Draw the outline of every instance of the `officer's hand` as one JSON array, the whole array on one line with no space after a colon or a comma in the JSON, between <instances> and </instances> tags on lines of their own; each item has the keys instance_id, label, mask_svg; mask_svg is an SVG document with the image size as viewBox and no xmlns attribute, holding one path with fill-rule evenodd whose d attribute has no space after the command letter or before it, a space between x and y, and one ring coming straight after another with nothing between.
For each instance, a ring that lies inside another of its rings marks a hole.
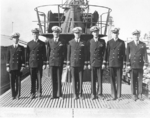
<instances>
[{"instance_id":1,"label":"officer's hand","mask_svg":"<svg viewBox=\"0 0 150 118\"><path fill-rule=\"evenodd\" d=\"M143 69L144 70L148 67L144 66Z\"/></svg>"},{"instance_id":2,"label":"officer's hand","mask_svg":"<svg viewBox=\"0 0 150 118\"><path fill-rule=\"evenodd\" d=\"M125 63L123 66L123 69L127 68L126 67Z\"/></svg>"},{"instance_id":3,"label":"officer's hand","mask_svg":"<svg viewBox=\"0 0 150 118\"><path fill-rule=\"evenodd\" d=\"M91 69L91 65L89 63L88 68L89 69Z\"/></svg>"},{"instance_id":4,"label":"officer's hand","mask_svg":"<svg viewBox=\"0 0 150 118\"><path fill-rule=\"evenodd\" d=\"M103 69L105 69L105 65L103 63L102 68Z\"/></svg>"},{"instance_id":5,"label":"officer's hand","mask_svg":"<svg viewBox=\"0 0 150 118\"><path fill-rule=\"evenodd\" d=\"M128 66L127 69L130 70L131 70L131 66Z\"/></svg>"},{"instance_id":6,"label":"officer's hand","mask_svg":"<svg viewBox=\"0 0 150 118\"><path fill-rule=\"evenodd\" d=\"M43 65L43 70L46 69L46 65Z\"/></svg>"},{"instance_id":7,"label":"officer's hand","mask_svg":"<svg viewBox=\"0 0 150 118\"><path fill-rule=\"evenodd\" d=\"M49 65L47 65L46 68L49 68Z\"/></svg>"},{"instance_id":8,"label":"officer's hand","mask_svg":"<svg viewBox=\"0 0 150 118\"><path fill-rule=\"evenodd\" d=\"M70 67L71 66L67 65L67 68L70 72Z\"/></svg>"},{"instance_id":9,"label":"officer's hand","mask_svg":"<svg viewBox=\"0 0 150 118\"><path fill-rule=\"evenodd\" d=\"M84 65L84 70L88 68L86 67L88 66Z\"/></svg>"},{"instance_id":10,"label":"officer's hand","mask_svg":"<svg viewBox=\"0 0 150 118\"><path fill-rule=\"evenodd\" d=\"M10 68L8 67L6 68L7 72L10 72Z\"/></svg>"},{"instance_id":11,"label":"officer's hand","mask_svg":"<svg viewBox=\"0 0 150 118\"><path fill-rule=\"evenodd\" d=\"M127 75L126 74L125 70L124 72L123 70L123 76Z\"/></svg>"},{"instance_id":12,"label":"officer's hand","mask_svg":"<svg viewBox=\"0 0 150 118\"><path fill-rule=\"evenodd\" d=\"M24 68L25 67L21 67L20 73L21 72L22 72Z\"/></svg>"}]
</instances>

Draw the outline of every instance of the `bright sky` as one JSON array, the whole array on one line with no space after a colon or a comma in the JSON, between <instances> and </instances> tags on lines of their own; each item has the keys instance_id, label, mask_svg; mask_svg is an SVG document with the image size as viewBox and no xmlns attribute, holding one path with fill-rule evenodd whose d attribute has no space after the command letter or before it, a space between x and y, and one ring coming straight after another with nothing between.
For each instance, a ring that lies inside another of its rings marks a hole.
<instances>
[{"instance_id":1,"label":"bright sky","mask_svg":"<svg viewBox=\"0 0 150 118\"><path fill-rule=\"evenodd\" d=\"M106 6L112 9L111 16L113 17L114 23L115 26L120 28L120 37L121 39L125 39L132 36L131 34L134 29L138 29L141 30L142 34L147 33L150 31L150 14L149 16L150 8L150 0L90 0L89 4L95 5ZM13 23L13 31L17 31L20 32L22 41L23 40L28 41L32 39L31 29L38 27L36 23L32 21L37 21L37 18L36 13L34 10L34 8L41 5L54 4L61 4L63 0L4 0L2 1L1 2L1 34L8 35L12 34L12 21Z\"/></svg>"}]
</instances>

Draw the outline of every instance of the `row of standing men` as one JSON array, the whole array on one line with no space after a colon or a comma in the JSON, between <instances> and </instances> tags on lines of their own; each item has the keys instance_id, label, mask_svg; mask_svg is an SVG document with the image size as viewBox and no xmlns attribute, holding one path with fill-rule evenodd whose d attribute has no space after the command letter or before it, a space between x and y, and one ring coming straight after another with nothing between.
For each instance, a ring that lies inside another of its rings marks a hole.
<instances>
[{"instance_id":1,"label":"row of standing men","mask_svg":"<svg viewBox=\"0 0 150 118\"><path fill-rule=\"evenodd\" d=\"M65 39L60 39L59 35L61 31L61 28L57 26L52 27L53 34L53 38L47 41L46 44L38 38L39 34L39 30L36 28L32 30L33 40L29 42L28 41L26 53L24 55L24 47L18 44L20 33L13 33L11 38L15 43L7 49L7 59L6 68L9 73L10 77L10 82L12 94L12 99L20 99L20 93L21 89L20 80L21 73L25 66L29 67L31 79L31 87L30 98L34 99L36 95L36 87L37 89L37 95L39 100L42 96L42 79L43 69L49 68L52 82L52 90L51 99L56 98L63 99L62 91L61 78L63 67L64 61L66 59L67 69L71 70L72 79L73 95L73 99L83 99L83 92L82 88L83 78L84 69L88 68L91 69L91 99L99 98L103 99L102 84L102 78L103 70L107 66L110 71L111 93L112 97L113 98L109 100L121 100L121 88L122 72L123 68L128 68L131 72L131 90L132 98L135 102L138 99L142 100L142 84L143 68L147 68L145 67L148 66L148 61L147 56L146 47L145 43L139 41L140 31L136 30L132 33L134 40L128 43L126 50L124 41L119 38L119 28L115 28L112 30L113 38L107 42L107 47L104 39L98 38L99 32L99 26L93 26L90 30L93 36L92 40L86 41L81 39L82 29L81 27L76 27L73 29L74 39L70 40L67 45L65 42ZM98 87L96 92L96 77L98 81Z\"/></svg>"}]
</instances>

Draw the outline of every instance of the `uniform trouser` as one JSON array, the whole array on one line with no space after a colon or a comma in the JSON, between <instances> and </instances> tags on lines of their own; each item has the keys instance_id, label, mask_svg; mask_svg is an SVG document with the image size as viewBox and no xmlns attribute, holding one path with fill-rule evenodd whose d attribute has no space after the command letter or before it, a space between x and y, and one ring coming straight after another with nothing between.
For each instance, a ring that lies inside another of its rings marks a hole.
<instances>
[{"instance_id":1,"label":"uniform trouser","mask_svg":"<svg viewBox=\"0 0 150 118\"><path fill-rule=\"evenodd\" d=\"M31 94L34 95L35 95L36 89L36 84L37 86L37 93L39 97L42 93L42 67L38 68L30 68L31 83ZM37 85L36 83L37 81Z\"/></svg>"},{"instance_id":2,"label":"uniform trouser","mask_svg":"<svg viewBox=\"0 0 150 118\"><path fill-rule=\"evenodd\" d=\"M73 94L76 98L78 95L78 94L82 96L82 90L83 76L83 67L71 67L72 82L73 91Z\"/></svg>"},{"instance_id":3,"label":"uniform trouser","mask_svg":"<svg viewBox=\"0 0 150 118\"><path fill-rule=\"evenodd\" d=\"M142 95L142 83L143 73L143 69L132 69L131 72L131 91L132 95ZM136 86L137 88L137 93L136 90Z\"/></svg>"},{"instance_id":4,"label":"uniform trouser","mask_svg":"<svg viewBox=\"0 0 150 118\"><path fill-rule=\"evenodd\" d=\"M61 82L62 68L61 66L51 66L50 69L51 78L52 82L52 97L61 97L62 95L62 86Z\"/></svg>"},{"instance_id":5,"label":"uniform trouser","mask_svg":"<svg viewBox=\"0 0 150 118\"><path fill-rule=\"evenodd\" d=\"M18 70L13 70L9 73L10 79L10 85L12 96L13 97L20 97L21 89L21 72Z\"/></svg>"},{"instance_id":6,"label":"uniform trouser","mask_svg":"<svg viewBox=\"0 0 150 118\"><path fill-rule=\"evenodd\" d=\"M110 70L110 74L111 88L111 94L113 98L117 98L116 97L120 98L121 96L121 89L122 75L122 68L116 67L111 67ZM116 85L117 83L117 87Z\"/></svg>"},{"instance_id":7,"label":"uniform trouser","mask_svg":"<svg viewBox=\"0 0 150 118\"><path fill-rule=\"evenodd\" d=\"M99 67L92 67L91 70L91 94L95 96L96 96L96 78L98 80L98 84L97 93L98 95L102 95L102 69Z\"/></svg>"}]
</instances>

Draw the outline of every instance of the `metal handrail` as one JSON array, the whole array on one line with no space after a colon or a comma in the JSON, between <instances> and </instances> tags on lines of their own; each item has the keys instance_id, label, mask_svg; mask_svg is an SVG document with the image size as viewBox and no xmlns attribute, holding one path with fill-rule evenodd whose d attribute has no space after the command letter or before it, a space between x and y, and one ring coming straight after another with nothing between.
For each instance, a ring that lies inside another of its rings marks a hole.
<instances>
[{"instance_id":1,"label":"metal handrail","mask_svg":"<svg viewBox=\"0 0 150 118\"><path fill-rule=\"evenodd\" d=\"M63 22L67 23L72 21L65 22L67 21L62 21L61 23L60 18L60 10L59 10L61 6L65 5L64 4L50 4L51 5L43 5L39 6L34 9L37 13L38 20L39 24L38 24L40 28L41 32L42 33L43 33L42 26L44 26L44 34L46 31L46 23L47 23L49 22L45 20L47 19L45 17L46 17L45 13L39 10L39 9L43 7L54 6L58 6L58 21L51 21L51 23L58 23L59 25L59 27L62 22L65 23ZM99 24L102 28L103 24L105 26L105 30L104 34L106 35L107 28L108 24L108 21L110 13L112 10L111 8L103 6L95 5L81 5L84 6L88 6L87 13L84 14L88 14L89 12L89 8L91 7L95 7L107 9L108 11L101 14L100 13L100 18L99 20L101 21L95 22L90 22L91 24L93 23L97 23L98 26ZM44 21L45 22L41 21L40 20L40 16L39 18L40 13L43 14L44 14ZM107 14L107 19L106 21L102 21L102 19L105 14ZM65 4L66 5L71 6L79 6L77 5L69 4ZM82 21L74 21L75 23L80 22ZM82 22L87 24L89 23L87 22ZM43 24L45 25L41 25L41 23L45 23ZM89 16L86 16L86 20L88 17ZM101 33L102 35L102 31L101 29Z\"/></svg>"}]
</instances>

